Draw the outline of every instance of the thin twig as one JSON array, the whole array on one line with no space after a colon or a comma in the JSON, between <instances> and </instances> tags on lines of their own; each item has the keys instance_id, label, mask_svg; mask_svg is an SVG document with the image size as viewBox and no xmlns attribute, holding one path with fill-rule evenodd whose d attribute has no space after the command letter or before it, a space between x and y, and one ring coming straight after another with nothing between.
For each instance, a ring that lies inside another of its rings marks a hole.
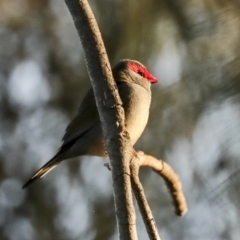
<instances>
[{"instance_id":1,"label":"thin twig","mask_svg":"<svg viewBox=\"0 0 240 240\"><path fill-rule=\"evenodd\" d=\"M159 235L158 232L154 218L145 195L144 190L140 181L139 178L140 159L137 157L132 160L130 165L131 175L131 180L132 186L141 214L150 240L161 240Z\"/></svg>"},{"instance_id":2,"label":"thin twig","mask_svg":"<svg viewBox=\"0 0 240 240\"><path fill-rule=\"evenodd\" d=\"M146 155L142 152L138 152L138 157L140 160L139 164L141 165L139 166L147 166L151 168L157 173L161 176L162 176L166 183L170 191L175 209L175 213L180 216L184 216L186 214L187 210L187 205L186 200L184 194L182 190L182 186L178 176L170 166L165 162L161 160L159 160L151 156L147 155Z\"/></svg>"}]
</instances>

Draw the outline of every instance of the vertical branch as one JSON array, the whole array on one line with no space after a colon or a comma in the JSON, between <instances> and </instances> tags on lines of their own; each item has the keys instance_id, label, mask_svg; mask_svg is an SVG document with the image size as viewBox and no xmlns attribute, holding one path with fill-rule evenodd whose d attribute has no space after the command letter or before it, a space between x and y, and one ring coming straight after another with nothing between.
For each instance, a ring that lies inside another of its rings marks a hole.
<instances>
[{"instance_id":1,"label":"vertical branch","mask_svg":"<svg viewBox=\"0 0 240 240\"><path fill-rule=\"evenodd\" d=\"M87 0L65 0L66 3L72 16L82 44L88 71L93 88L103 130L104 137L111 164L114 193L114 198L117 221L119 229L120 239L129 240L137 239L136 228L136 217L133 203L130 178L130 172L129 163L133 155L133 149L131 146L129 138L125 128L124 111L121 106L121 101L113 77L107 54L96 21L88 3Z\"/></svg>"}]
</instances>

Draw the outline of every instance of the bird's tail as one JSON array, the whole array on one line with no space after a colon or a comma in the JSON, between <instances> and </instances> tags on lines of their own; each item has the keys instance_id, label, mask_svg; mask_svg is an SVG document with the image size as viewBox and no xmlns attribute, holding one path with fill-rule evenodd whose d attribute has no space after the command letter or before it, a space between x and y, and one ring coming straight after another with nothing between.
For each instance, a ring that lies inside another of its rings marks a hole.
<instances>
[{"instance_id":1,"label":"bird's tail","mask_svg":"<svg viewBox=\"0 0 240 240\"><path fill-rule=\"evenodd\" d=\"M22 190L23 189L25 188L36 180L43 177L57 166L63 159L61 157L62 154L57 154L51 159L41 168L22 186Z\"/></svg>"}]
</instances>

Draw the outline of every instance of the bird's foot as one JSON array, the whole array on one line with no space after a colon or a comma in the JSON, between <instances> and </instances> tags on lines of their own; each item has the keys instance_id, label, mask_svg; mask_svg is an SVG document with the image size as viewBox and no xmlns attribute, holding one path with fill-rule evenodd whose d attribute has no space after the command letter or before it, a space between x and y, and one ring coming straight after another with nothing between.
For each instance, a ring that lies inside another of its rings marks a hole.
<instances>
[{"instance_id":1,"label":"bird's foot","mask_svg":"<svg viewBox=\"0 0 240 240\"><path fill-rule=\"evenodd\" d=\"M105 163L104 166L110 171L111 171L111 167L110 163Z\"/></svg>"}]
</instances>

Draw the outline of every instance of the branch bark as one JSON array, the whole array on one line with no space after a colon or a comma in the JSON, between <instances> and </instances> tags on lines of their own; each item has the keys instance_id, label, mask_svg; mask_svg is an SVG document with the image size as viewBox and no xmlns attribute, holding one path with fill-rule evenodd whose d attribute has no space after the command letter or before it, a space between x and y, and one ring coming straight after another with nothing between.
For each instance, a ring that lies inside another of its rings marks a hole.
<instances>
[{"instance_id":1,"label":"branch bark","mask_svg":"<svg viewBox=\"0 0 240 240\"><path fill-rule=\"evenodd\" d=\"M112 73L105 48L96 22L87 0L65 0L73 19L81 41L83 46L86 63L93 88L103 130L106 145L111 164L114 193L115 208L119 232L120 239L129 240L133 240L137 239L136 226L136 216L133 203L131 184L139 206L150 240L160 240L152 213L145 196L144 191L138 176L140 166L149 166L164 178L171 192L177 214L183 216L187 210L186 203L178 177L169 165L152 157L139 152L137 156L131 145L128 133L125 128L125 124L124 111L121 105L121 100L118 93L116 85L113 79Z\"/></svg>"},{"instance_id":2,"label":"branch bark","mask_svg":"<svg viewBox=\"0 0 240 240\"><path fill-rule=\"evenodd\" d=\"M172 197L174 206L175 208L175 213L180 216L184 216L187 212L187 203L184 194L182 190L182 185L180 180L178 176L171 167L171 166L162 160L159 160L151 156L144 154L141 150L140 152L139 150L138 155L139 166L147 166L154 170L157 173L164 179Z\"/></svg>"},{"instance_id":3,"label":"branch bark","mask_svg":"<svg viewBox=\"0 0 240 240\"><path fill-rule=\"evenodd\" d=\"M136 216L133 203L130 178L130 171L129 164L134 152L130 142L129 136L126 131L125 126L124 111L121 105L121 100L118 93L117 88L113 79L112 73L107 54L96 21L88 3L86 0L65 0L71 14L83 47L87 67L93 88L103 130L106 145L111 164L114 194L115 209L119 231L120 239L129 240L137 239L136 226Z\"/></svg>"},{"instance_id":4,"label":"branch bark","mask_svg":"<svg viewBox=\"0 0 240 240\"><path fill-rule=\"evenodd\" d=\"M161 240L159 235L158 232L154 218L152 213L145 195L144 190L141 183L139 179L139 169L141 165L141 160L138 156L132 160L130 165L131 173L131 180L133 191L139 207L141 214L143 220L150 240Z\"/></svg>"}]
</instances>

